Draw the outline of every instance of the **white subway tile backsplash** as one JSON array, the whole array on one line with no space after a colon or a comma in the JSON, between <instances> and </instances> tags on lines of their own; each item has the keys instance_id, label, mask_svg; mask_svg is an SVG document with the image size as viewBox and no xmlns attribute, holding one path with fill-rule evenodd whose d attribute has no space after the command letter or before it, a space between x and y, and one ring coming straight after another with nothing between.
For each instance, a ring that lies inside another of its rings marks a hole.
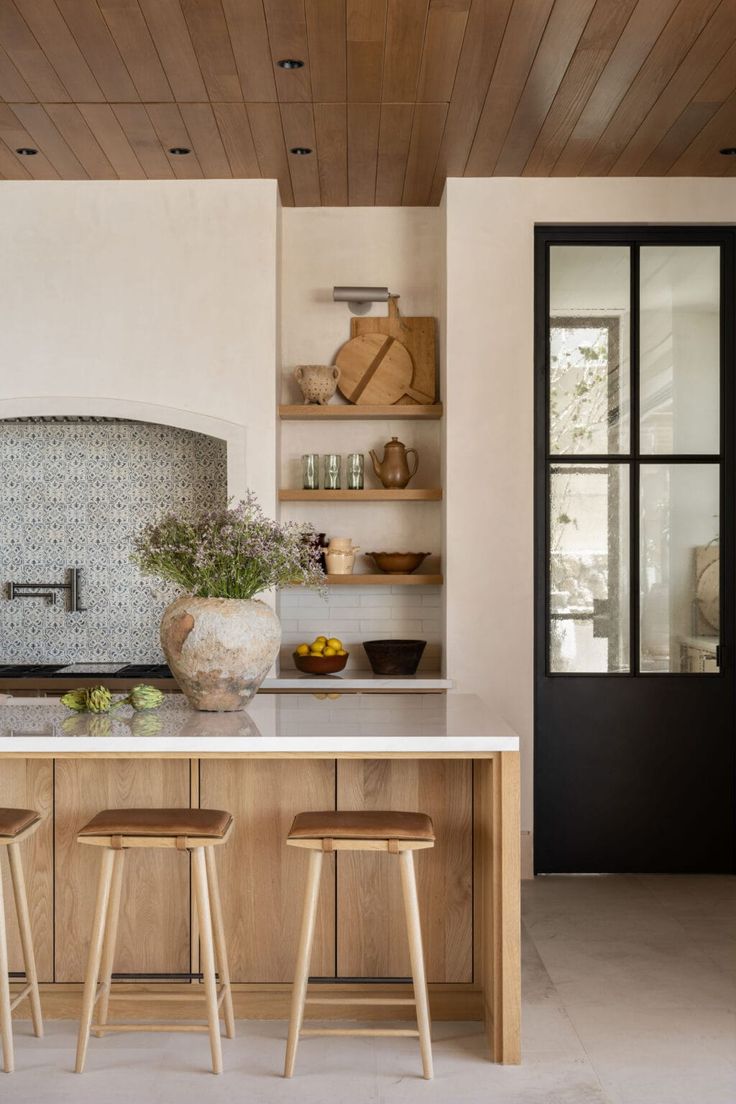
<instances>
[{"instance_id":1,"label":"white subway tile backsplash","mask_svg":"<svg viewBox=\"0 0 736 1104\"><path fill-rule=\"evenodd\" d=\"M382 606L389 606L393 609L403 609L416 607L422 605L421 596L413 593L407 593L399 595L395 593L389 593L376 596L372 594L364 594L361 599L361 605L365 607Z\"/></svg>"},{"instance_id":2,"label":"white subway tile backsplash","mask_svg":"<svg viewBox=\"0 0 736 1104\"><path fill-rule=\"evenodd\" d=\"M300 621L298 631L306 643L319 634L339 636L341 640L343 634L350 633L357 633L360 629L360 622L356 620L350 621L332 621L326 618L314 620Z\"/></svg>"},{"instance_id":3,"label":"white subway tile backsplash","mask_svg":"<svg viewBox=\"0 0 736 1104\"><path fill-rule=\"evenodd\" d=\"M359 607L359 613L361 620L367 621L370 620L391 620L404 615L404 610L396 609L389 604L379 607L368 606L364 607Z\"/></svg>"},{"instance_id":4,"label":"white subway tile backsplash","mask_svg":"<svg viewBox=\"0 0 736 1104\"><path fill-rule=\"evenodd\" d=\"M337 620L352 620L359 619L363 612L360 606L354 604L350 606L330 606L329 612L325 611L324 617L329 616L330 619Z\"/></svg>"},{"instance_id":5,"label":"white subway tile backsplash","mask_svg":"<svg viewBox=\"0 0 736 1104\"><path fill-rule=\"evenodd\" d=\"M326 604L325 598L317 592L305 589L299 592L289 591L282 595L282 608L285 603L293 604L299 608L304 607L324 608Z\"/></svg>"},{"instance_id":6,"label":"white subway tile backsplash","mask_svg":"<svg viewBox=\"0 0 736 1104\"><path fill-rule=\"evenodd\" d=\"M367 671L370 667L361 644L362 640L414 638L425 639L427 643L420 667L421 671L437 671L441 666L443 627L441 608L441 588L409 588L395 585L378 586L329 587L327 602L318 595L297 588L281 592L279 605L283 631L283 643L281 653L281 669L286 670L293 668L293 650L298 643L310 641L322 633L339 637L350 653L346 671Z\"/></svg>"},{"instance_id":7,"label":"white subway tile backsplash","mask_svg":"<svg viewBox=\"0 0 736 1104\"><path fill-rule=\"evenodd\" d=\"M431 607L433 606L440 607L442 604L442 595L438 588L431 588L431 590L421 596L422 605Z\"/></svg>"},{"instance_id":8,"label":"white subway tile backsplash","mask_svg":"<svg viewBox=\"0 0 736 1104\"><path fill-rule=\"evenodd\" d=\"M386 620L384 621L362 621L360 624L360 630L362 639L370 639L377 638L378 635L385 636L390 634L395 624L392 620Z\"/></svg>"}]
</instances>

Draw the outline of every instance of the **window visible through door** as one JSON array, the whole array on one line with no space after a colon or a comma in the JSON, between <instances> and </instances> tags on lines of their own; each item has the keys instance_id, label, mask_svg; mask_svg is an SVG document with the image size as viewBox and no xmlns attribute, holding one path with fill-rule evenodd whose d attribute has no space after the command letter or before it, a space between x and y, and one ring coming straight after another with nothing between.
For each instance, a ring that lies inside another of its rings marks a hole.
<instances>
[{"instance_id":1,"label":"window visible through door","mask_svg":"<svg viewBox=\"0 0 736 1104\"><path fill-rule=\"evenodd\" d=\"M547 664L548 674L714 674L719 672L721 601L720 524L722 487L721 374L721 247L716 244L558 243L548 245L546 367L547 452L546 464Z\"/></svg>"}]
</instances>

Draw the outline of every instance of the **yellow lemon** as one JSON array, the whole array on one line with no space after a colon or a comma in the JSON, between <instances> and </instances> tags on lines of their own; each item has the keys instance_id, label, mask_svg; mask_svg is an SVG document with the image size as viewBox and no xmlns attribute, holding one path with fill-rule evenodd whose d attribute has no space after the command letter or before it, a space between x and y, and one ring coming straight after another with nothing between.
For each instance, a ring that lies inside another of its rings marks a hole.
<instances>
[{"instance_id":1,"label":"yellow lemon","mask_svg":"<svg viewBox=\"0 0 736 1104\"><path fill-rule=\"evenodd\" d=\"M323 656L333 656L337 654L335 649L329 646L324 647Z\"/></svg>"},{"instance_id":2,"label":"yellow lemon","mask_svg":"<svg viewBox=\"0 0 736 1104\"><path fill-rule=\"evenodd\" d=\"M346 650L341 648L341 649L337 650L336 654L340 656L344 656L348 654Z\"/></svg>"},{"instance_id":3,"label":"yellow lemon","mask_svg":"<svg viewBox=\"0 0 736 1104\"><path fill-rule=\"evenodd\" d=\"M309 654L310 649L308 644L304 643L297 646L296 651L298 655L305 655Z\"/></svg>"},{"instance_id":4,"label":"yellow lemon","mask_svg":"<svg viewBox=\"0 0 736 1104\"><path fill-rule=\"evenodd\" d=\"M322 653L327 643L323 640L316 640L311 646L311 651L313 652Z\"/></svg>"},{"instance_id":5,"label":"yellow lemon","mask_svg":"<svg viewBox=\"0 0 736 1104\"><path fill-rule=\"evenodd\" d=\"M330 638L327 642L328 646L338 652L343 647L342 643L339 639L335 638Z\"/></svg>"},{"instance_id":6,"label":"yellow lemon","mask_svg":"<svg viewBox=\"0 0 736 1104\"><path fill-rule=\"evenodd\" d=\"M316 639L315 643L316 642L327 642L327 637L323 635L319 635Z\"/></svg>"}]
</instances>

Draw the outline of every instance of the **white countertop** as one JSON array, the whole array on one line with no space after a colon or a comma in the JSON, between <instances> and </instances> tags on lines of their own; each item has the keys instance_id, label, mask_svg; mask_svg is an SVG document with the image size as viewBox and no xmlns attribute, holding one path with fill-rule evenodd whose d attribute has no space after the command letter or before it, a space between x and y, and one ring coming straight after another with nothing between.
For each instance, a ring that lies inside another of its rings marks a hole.
<instances>
[{"instance_id":1,"label":"white countertop","mask_svg":"<svg viewBox=\"0 0 736 1104\"><path fill-rule=\"evenodd\" d=\"M128 705L108 715L72 714L56 698L20 698L0 700L0 755L178 754L194 758L202 755L307 756L338 757L342 755L481 756L498 751L518 751L518 738L509 725L473 694L389 694L347 695L332 699L302 693L283 695L257 695L247 711L236 713L205 713L192 710L181 695L168 695L159 710L135 714Z\"/></svg>"},{"instance_id":2,"label":"white countertop","mask_svg":"<svg viewBox=\"0 0 736 1104\"><path fill-rule=\"evenodd\" d=\"M369 671L356 670L329 676L310 676L294 670L282 671L279 676L265 679L261 687L261 691L299 690L308 691L312 690L324 692L359 691L414 692L447 690L453 688L453 680L436 675L393 676L389 677L377 675Z\"/></svg>"}]
</instances>

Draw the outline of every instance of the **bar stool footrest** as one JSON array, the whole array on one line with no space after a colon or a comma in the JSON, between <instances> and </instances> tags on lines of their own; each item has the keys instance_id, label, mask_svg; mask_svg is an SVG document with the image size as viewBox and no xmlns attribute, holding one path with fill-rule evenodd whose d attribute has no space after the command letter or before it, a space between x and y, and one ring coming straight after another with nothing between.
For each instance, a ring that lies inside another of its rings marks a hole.
<instances>
[{"instance_id":1,"label":"bar stool footrest","mask_svg":"<svg viewBox=\"0 0 736 1104\"><path fill-rule=\"evenodd\" d=\"M415 998L392 998L349 996L345 997L329 996L311 996L306 998L305 1004L347 1006L386 1006L391 1005L416 1006Z\"/></svg>"},{"instance_id":2,"label":"bar stool footrest","mask_svg":"<svg viewBox=\"0 0 736 1104\"><path fill-rule=\"evenodd\" d=\"M28 983L17 993L13 994L10 1004L10 1009L11 1013L26 997L28 997L33 989L33 983Z\"/></svg>"},{"instance_id":3,"label":"bar stool footrest","mask_svg":"<svg viewBox=\"0 0 736 1104\"><path fill-rule=\"evenodd\" d=\"M166 992L162 993L148 992L117 992L112 988L109 993L109 1001L174 1001L189 1002L201 1000L206 1000L206 993L193 987L180 992ZM231 988L224 984L219 987L218 1008ZM96 999L101 995L103 985L101 984Z\"/></svg>"},{"instance_id":4,"label":"bar stool footrest","mask_svg":"<svg viewBox=\"0 0 736 1104\"><path fill-rule=\"evenodd\" d=\"M149 1022L131 1023L107 1023L103 1025L93 1024L90 1030L92 1035L96 1037L102 1037L107 1034L119 1033L146 1032L185 1033L209 1033L209 1026L205 1024L193 1024L179 1021L172 1023L153 1023Z\"/></svg>"},{"instance_id":5,"label":"bar stool footrest","mask_svg":"<svg viewBox=\"0 0 736 1104\"><path fill-rule=\"evenodd\" d=\"M300 1037L337 1036L404 1037L419 1037L419 1031L415 1029L363 1028L303 1028L300 1032Z\"/></svg>"}]
</instances>

